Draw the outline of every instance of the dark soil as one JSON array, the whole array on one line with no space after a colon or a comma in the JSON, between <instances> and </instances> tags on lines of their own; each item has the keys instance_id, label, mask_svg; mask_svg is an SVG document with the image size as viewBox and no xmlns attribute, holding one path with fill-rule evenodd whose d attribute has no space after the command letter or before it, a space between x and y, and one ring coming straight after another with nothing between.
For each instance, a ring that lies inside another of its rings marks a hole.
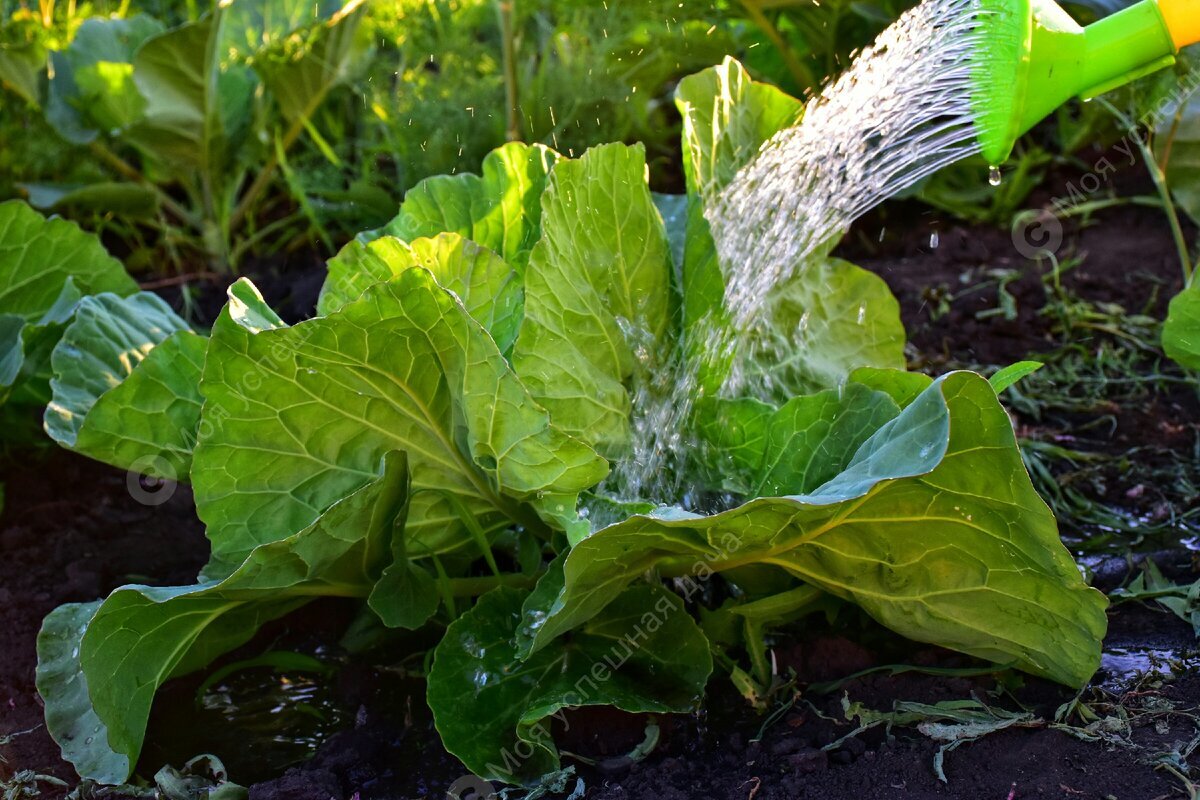
<instances>
[{"instance_id":1,"label":"dark soil","mask_svg":"<svg viewBox=\"0 0 1200 800\"><path fill-rule=\"evenodd\" d=\"M1125 510L1132 520L1168 527L1198 507L1195 452L1200 441L1200 402L1194 380L1160 354L1156 324L1166 318L1168 302L1182 287L1181 271L1165 217L1159 210L1132 206L1101 211L1085 226L1066 219L1064 240L1056 255L1061 268L1057 288L1050 259L1029 260L1016 251L1010 231L984 226L946 228L944 218L915 203L889 204L855 226L838 253L885 278L900 302L902 319L908 334L910 366L935 375L957 368L989 370L1029 358L1044 361L1068 360L1097 371L1072 378L1072 369L1054 374L1061 396L1029 399L1008 395L1020 436L1107 458L1082 470L1061 462L1053 468L1062 485L1079 487L1090 499ZM1141 317L1140 341L1123 339L1112 329ZM1059 519L1074 540L1097 534L1095 527L1077 530L1074 519Z\"/></svg>"},{"instance_id":2,"label":"dark soil","mask_svg":"<svg viewBox=\"0 0 1200 800\"><path fill-rule=\"evenodd\" d=\"M190 583L206 559L207 545L187 487L162 488L174 496L157 506L142 505L129 491L126 474L58 449L49 447L15 456L1 475L7 500L0 522L0 736L28 730L0 750L0 780L24 768L69 780L74 774L42 727L42 707L34 685L35 639L43 617L60 603L92 600L125 583L159 581L167 584Z\"/></svg>"},{"instance_id":3,"label":"dark soil","mask_svg":"<svg viewBox=\"0 0 1200 800\"><path fill-rule=\"evenodd\" d=\"M825 694L808 693L760 734L765 719L748 708L723 678L714 679L706 708L697 715L660 720L662 740L650 759L632 766L619 757L640 741L645 720L615 713L574 716L558 738L563 749L589 757L601 766L576 765L591 798L681 800L694 797L837 800L868 797L1156 798L1173 796L1172 781L1144 760L1188 742L1195 734L1190 715L1200 711L1200 676L1136 681L1117 660L1117 669L1097 674L1094 707L1122 707L1133 722L1122 745L1087 742L1047 725L1072 692L1037 680L1003 676L1012 694L993 697L1001 684L992 676L948 678L917 673L865 675ZM171 684L157 703L141 772L151 775L165 760L178 764L195 753L211 752L224 759L234 778L250 783L253 800L438 798L465 770L441 748L424 705L422 682L405 674L403 654L412 644L399 642L362 656L348 656L336 644L354 609L341 601L314 604L266 630L240 656L275 649L314 653L338 669L320 697L283 698L274 726L264 730L253 717L195 711L195 678ZM41 711L33 686L34 637L41 617L58 603L88 599L152 573L165 582L189 582L204 559L205 547L186 489L151 511L126 492L125 475L65 453L51 451L5 476L10 500L3 518L0 629L0 698L5 732L30 730L3 748L2 778L25 768L69 779L72 772L40 725ZM836 680L870 667L898 663L944 668L971 667L969 659L935 648L916 649L853 613L835 625L819 624L781 636L775 649L782 673L793 669L802 683ZM973 697L1009 709L1029 708L1038 720L1033 727L993 734L945 755L946 785L932 769L937 745L914 730L875 728L829 748L854 728L843 714L842 691L850 700L886 712L897 699L928 703ZM1107 648L1116 652L1151 650L1184 660L1196 644L1190 628L1169 615L1132 605L1114 610ZM243 698L279 682L268 670L251 670L223 683L222 691ZM1181 556L1163 560L1169 574L1190 576L1190 561ZM300 701L323 708L332 726L296 711ZM60 485L72 486L75 499L66 504L53 496ZM276 777L270 777L307 753L314 757ZM44 786L42 798L62 795Z\"/></svg>"},{"instance_id":4,"label":"dark soil","mask_svg":"<svg viewBox=\"0 0 1200 800\"><path fill-rule=\"evenodd\" d=\"M643 738L646 720L613 713L576 714L558 737L561 748L588 759L564 758L583 780L587 798L669 800L708 797L740 800L922 798L1049 798L1143 800L1181 796L1183 784L1155 762L1185 763L1200 711L1200 675L1193 674L1196 642L1190 626L1163 612L1131 604L1112 609L1104 667L1080 698L1092 715L1066 714L1055 728L1055 713L1074 693L1038 680L1011 674L949 677L917 671L867 674L825 692L780 693L771 723L748 707L718 674L703 711L657 721L662 738L651 756L636 764L622 757ZM419 653L429 642L404 638L352 656L338 642L356 610L342 601L316 603L273 625L225 663L273 649L310 653L334 669L326 679L291 670L249 669L219 682L196 707L197 677L170 683L156 704L140 775L207 751L224 759L234 780L251 785L252 800L387 800L440 797L465 770L441 748L423 701ZM43 728L33 680L35 636L42 617L58 603L93 599L128 581L191 582L208 549L185 487L158 506L142 506L128 490L126 475L57 450L18 453L1 474L7 496L0 532L0 735L24 731L0 748L0 782L25 769L70 780L72 772ZM862 223L843 251L887 279L900 299L916 365L934 372L965 365L1000 365L1059 348L1068 334L1046 313L1045 265L1018 256L1005 230L947 227L934 216L896 205ZM1167 229L1157 213L1119 208L1083 231L1068 231L1067 252L1086 256L1062 281L1076 296L1162 317L1179 280ZM814 622L779 636L773 648L782 675L793 671L801 688L888 664L960 669L979 666L962 656L898 640L850 610L832 623ZM1093 415L1050 409L1040 419L1021 417L1019 424L1041 437L1069 436L1109 454L1147 446L1190 452L1200 411L1194 392L1172 383L1148 395L1145 406L1113 409L1113 425L1080 433ZM971 699L1030 715L1027 725L992 734L945 753L945 784L933 770L938 745L914 728L878 726L844 739L856 726L845 718L843 699L888 712L896 702ZM299 255L285 272L250 264L246 270L286 320L310 316L323 274L316 259ZM190 305L198 325L210 324L223 301L223 280L189 283ZM1015 300L1015 319L987 314L1001 299L988 270L1016 270L1004 288ZM1195 580L1191 554L1177 547L1156 556L1170 576ZM1112 589L1129 575L1124 561L1098 563L1097 580ZM176 285L160 291L182 309L182 293ZM63 791L42 783L40 798L61 798ZM930 248L930 232L940 226L938 247Z\"/></svg>"},{"instance_id":5,"label":"dark soil","mask_svg":"<svg viewBox=\"0 0 1200 800\"><path fill-rule=\"evenodd\" d=\"M242 265L241 275L251 280L269 305L286 321L293 323L314 316L318 296L326 275L325 258L313 250L299 250L268 261L252 259ZM151 281L146 284L162 296L195 327L206 328L212 325L227 300L226 287L237 277L206 273L200 273L162 281Z\"/></svg>"},{"instance_id":6,"label":"dark soil","mask_svg":"<svg viewBox=\"0 0 1200 800\"><path fill-rule=\"evenodd\" d=\"M1032 261L1016 251L1010 231L987 226L947 228L944 218L917 205L890 205L857 224L838 253L884 277L901 303L903 320L911 343L927 365L997 365L1010 363L1058 347L1063 336L1054 316L1043 313L1046 305L1045 281L1052 268L1050 261ZM1056 256L1062 264L1074 257L1082 260L1078 267L1063 270L1063 289L1096 305L1115 304L1127 312L1165 318L1168 301L1182 286L1181 269L1163 213L1154 209L1131 207L1098 213L1090 226L1072 229ZM996 311L1000 308L998 275L1013 272L1005 286L1016 310L1011 319Z\"/></svg>"}]
</instances>

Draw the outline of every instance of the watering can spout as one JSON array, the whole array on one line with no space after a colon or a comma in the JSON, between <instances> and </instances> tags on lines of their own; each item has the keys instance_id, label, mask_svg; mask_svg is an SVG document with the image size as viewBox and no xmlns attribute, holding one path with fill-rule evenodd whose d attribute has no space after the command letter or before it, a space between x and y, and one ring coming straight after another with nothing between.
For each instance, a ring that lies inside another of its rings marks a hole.
<instances>
[{"instance_id":1,"label":"watering can spout","mask_svg":"<svg viewBox=\"0 0 1200 800\"><path fill-rule=\"evenodd\" d=\"M992 165L1006 160L1017 138L1071 97L1091 98L1173 63L1177 50L1200 39L1200 0L1144 0L1083 28L1052 0L982 0L980 54L972 75L975 86L972 101L982 152Z\"/></svg>"}]
</instances>

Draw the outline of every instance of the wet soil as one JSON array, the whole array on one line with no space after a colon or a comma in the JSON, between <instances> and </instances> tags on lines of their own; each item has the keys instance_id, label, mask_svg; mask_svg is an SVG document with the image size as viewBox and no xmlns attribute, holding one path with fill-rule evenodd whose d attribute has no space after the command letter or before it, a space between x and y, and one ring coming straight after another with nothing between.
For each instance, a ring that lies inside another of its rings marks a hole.
<instances>
[{"instance_id":1,"label":"wet soil","mask_svg":"<svg viewBox=\"0 0 1200 800\"><path fill-rule=\"evenodd\" d=\"M91 601L120 585L133 582L189 583L207 556L207 545L186 486L163 486L163 494L130 491L126 474L56 448L47 447L13 456L2 473L6 502L0 521L0 739L22 731L0 749L0 783L19 770L29 770L69 780L74 774L41 726L42 708L34 685L35 639L43 617L60 603ZM167 499L157 505L143 505L134 495L142 498Z\"/></svg>"},{"instance_id":2,"label":"wet soil","mask_svg":"<svg viewBox=\"0 0 1200 800\"><path fill-rule=\"evenodd\" d=\"M1086 224L1064 219L1064 238L1053 259L1028 259L1016 249L1011 231L987 226L947 227L944 217L915 203L890 203L856 225L837 253L884 277L900 302L902 320L908 334L910 367L936 375L958 367L987 371L1028 358L1052 365L1006 394L1020 437L1071 451L1076 460L1061 459L1049 467L1062 486L1078 489L1090 500L1120 509L1135 524L1167 529L1168 540L1180 529L1196 535L1187 516L1198 510L1196 451L1200 438L1200 405L1195 380L1160 354L1157 324L1166 317L1169 300L1182 288L1182 274L1165 217L1158 209L1128 206L1098 212ZM1059 515L1067 536L1086 545L1101 528ZM1188 241L1196 240L1196 229L1184 221ZM1026 385L1047 381L1037 392L1025 393Z\"/></svg>"},{"instance_id":3,"label":"wet soil","mask_svg":"<svg viewBox=\"0 0 1200 800\"><path fill-rule=\"evenodd\" d=\"M742 800L908 798L1049 798L1141 800L1186 796L1176 772L1187 766L1200 712L1200 676L1192 627L1157 609L1126 603L1112 608L1104 667L1070 712L1074 692L1020 675L948 675L943 671L979 667L963 656L898 640L853 610L780 633L772 646L781 675L793 675L801 692L780 691L769 718L750 709L720 674L714 677L704 709L696 714L659 719L660 744L637 764L622 757L642 740L648 720L609 712L574 715L557 738L576 774L565 782L568 794L582 778L586 798L666 800L706 797ZM465 770L441 748L424 704L420 653L430 642L404 638L350 654L340 641L356 610L350 603L319 601L274 624L224 664L272 650L309 653L330 667L323 678L290 668L244 670L207 689L247 712L197 701L198 677L170 683L156 704L140 775L205 751L219 755L254 800L392 800L440 797ZM125 474L46 447L14 455L0 471L8 499L0 519L0 740L0 782L25 769L71 781L72 772L43 728L33 677L36 632L42 617L58 603L93 599L126 582L189 583L205 559L206 544L186 487L177 487L161 505L144 505ZM1045 311L1048 264L1021 258L1006 231L948 226L935 215L897 204L861 223L842 251L886 279L900 299L915 366L935 372L958 366L999 366L1081 341L1080 333ZM1180 281L1168 232L1158 213L1125 207L1098 215L1096 225L1067 232L1065 255L1084 256L1060 281L1072 295L1161 318ZM1018 414L1017 424L1029 435L1108 453L1193 450L1200 411L1194 389L1165 381L1137 405L1107 409L1111 424L1088 427L1100 412L1047 405L1038 416ZM946 751L943 783L934 769L939 744L913 727L878 725L854 735L843 702L887 712L900 700L927 703L969 699L1027 715L1022 724ZM323 275L316 259L299 256L289 269L250 264L246 270L287 320L310 316ZM223 279L189 282L187 307L198 325L210 323L223 301ZM1169 576L1183 581L1200 577L1190 553L1176 543L1155 555ZM1098 581L1109 590L1128 579L1128 563L1113 557L1093 564ZM871 673L816 692L814 686L892 663L916 666L917 671ZM1002 283L1012 302L1006 319L996 270L1013 270ZM263 727L257 695L267 698L275 724ZM1111 478L1112 494L1135 503L1117 474ZM179 285L159 289L179 308L185 307ZM65 791L42 782L40 798L61 798ZM1137 368L1171 371L1150 354ZM1112 334L1098 329L1089 343L1111 342Z\"/></svg>"},{"instance_id":4,"label":"wet soil","mask_svg":"<svg viewBox=\"0 0 1200 800\"><path fill-rule=\"evenodd\" d=\"M890 203L857 223L839 248L838 253L884 278L901 304L902 318L918 363L931 369L959 366L1006 364L1060 347L1070 332L1048 304L1054 284L1054 263L1049 259L1029 259L1018 251L1011 231L990 226L948 227L944 216L914 202ZM1098 306L1119 306L1125 313L1165 318L1168 302L1182 287L1182 274L1165 217L1160 210L1131 206L1098 212L1087 226L1065 219L1064 242L1055 252L1060 269L1061 292ZM1006 314L1000 294L1006 294L1012 309Z\"/></svg>"},{"instance_id":5,"label":"wet soil","mask_svg":"<svg viewBox=\"0 0 1200 800\"><path fill-rule=\"evenodd\" d=\"M781 692L779 702L792 702L771 721L747 707L724 678L714 678L705 708L696 715L660 719L661 742L649 759L632 765L621 757L641 741L647 720L614 713L575 715L557 735L561 747L598 763L564 760L575 767L589 798L740 798L748 800L879 798L1164 798L1177 796L1171 777L1147 762L1186 747L1197 732L1193 717L1200 712L1200 674L1193 674L1196 642L1191 628L1169 615L1133 604L1113 609L1105 666L1084 698L1103 719L1126 720L1097 742L1078 716L1066 717L1073 730L1051 729L1055 713L1074 693L1038 680L1016 676L949 677L915 672L870 674L818 692ZM465 771L440 745L423 701L423 684L409 673L414 642L397 641L363 654L349 655L337 643L354 610L343 601L321 601L271 626L224 663L273 649L311 653L333 667L321 696L283 696L273 704L276 724L264 729L258 716L200 711L193 703L198 679L175 681L157 702L140 771L149 776L165 761L177 764L199 752L215 753L258 800L321 800L439 798ZM71 772L44 731L32 680L35 632L42 615L61 602L90 599L126 582L154 577L165 582L188 581L203 561L205 548L186 489L151 511L126 492L124 474L54 451L5 476L11 497L3 518L0 623L0 731L26 731L1 749L0 779L27 768L70 781ZM832 681L881 665L908 664L917 668L958 669L978 666L963 656L901 641L852 611L835 623L815 622L777 636L774 650L782 674L794 672L800 686ZM1029 726L992 734L945 754L946 784L933 771L938 745L914 729L877 727L844 739L856 727L846 716L842 697L871 709L888 712L896 701L931 703L974 698L997 708L1031 712ZM244 671L240 697L303 677L286 669ZM1189 558L1178 554L1161 559L1170 575L1195 578ZM76 486L75 499L66 507L54 497L56 485ZM229 678L218 691L239 696L237 681ZM1113 586L1126 577L1116 567L1105 572ZM58 798L63 793L44 784L41 797Z\"/></svg>"}]
</instances>

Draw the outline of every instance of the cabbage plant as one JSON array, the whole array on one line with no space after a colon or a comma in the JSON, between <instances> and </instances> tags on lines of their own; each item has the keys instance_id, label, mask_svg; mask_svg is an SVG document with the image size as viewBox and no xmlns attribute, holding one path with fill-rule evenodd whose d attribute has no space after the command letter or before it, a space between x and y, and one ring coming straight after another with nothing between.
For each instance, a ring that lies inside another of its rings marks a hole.
<instances>
[{"instance_id":1,"label":"cabbage plant","mask_svg":"<svg viewBox=\"0 0 1200 800\"><path fill-rule=\"evenodd\" d=\"M724 275L703 215L707 196L803 111L798 100L756 83L733 61L685 80L680 89L689 195L658 199L649 191L642 147L606 144L571 160L539 145L508 144L489 155L479 175L435 176L414 188L389 226L353 242L331 261L317 317L289 327L243 279L207 337L170 323L137 330L144 295L101 294L67 330L53 360L56 381L46 429L67 447L123 467L150 463L191 483L213 554L195 586L124 586L102 601L64 606L48 616L39 639L38 687L46 702L47 726L81 774L107 783L126 780L138 759L155 690L166 680L198 670L251 638L260 625L320 596L358 597L379 627L444 629L428 673L428 700L445 747L479 776L521 784L558 767L550 719L575 706L606 705L632 712L683 712L697 707L722 638L688 611L700 582L720 575L731 599L717 612L746 621L740 640L751 670L720 657L743 682L761 659L763 632L836 600L849 602L900 634L1078 687L1098 667L1106 600L1084 582L1030 481L995 386L969 371L932 378L904 371L898 306L880 279L822 254L778 289L754 368L774 376L768 396L726 396L714 390L728 364L694 364L697 330L720 324ZM697 374L697 401L680 425L686 446L671 468L682 470L686 494L654 503L613 481L637 451L644 398L676 374ZM139 365L95 380L95 364L116 364L130 344L150 349ZM787 364L768 363L790 341Z\"/></svg>"},{"instance_id":2,"label":"cabbage plant","mask_svg":"<svg viewBox=\"0 0 1200 800\"><path fill-rule=\"evenodd\" d=\"M50 397L51 354L84 297L102 292L125 297L138 289L121 264L107 253L98 238L79 229L74 223L55 218L47 219L21 201L0 202L0 411L5 427L4 441L24 440L36 433L37 419Z\"/></svg>"},{"instance_id":3,"label":"cabbage plant","mask_svg":"<svg viewBox=\"0 0 1200 800\"><path fill-rule=\"evenodd\" d=\"M249 0L219 3L196 20L171 28L144 13L125 18L90 18L82 23L70 44L49 54L38 73L28 74L29 63L0 60L0 79L12 86L46 87L21 94L44 111L47 122L67 143L87 147L118 179L85 186L46 184L24 185L32 204L45 210L88 209L164 229L172 255L182 242L224 268L252 246L281 228L279 222L258 231L253 218L264 210L264 196L294 144L306 133L329 151L312 121L331 92L348 79L365 47L358 33L364 10L363 0L299 2L292 0Z\"/></svg>"}]
</instances>

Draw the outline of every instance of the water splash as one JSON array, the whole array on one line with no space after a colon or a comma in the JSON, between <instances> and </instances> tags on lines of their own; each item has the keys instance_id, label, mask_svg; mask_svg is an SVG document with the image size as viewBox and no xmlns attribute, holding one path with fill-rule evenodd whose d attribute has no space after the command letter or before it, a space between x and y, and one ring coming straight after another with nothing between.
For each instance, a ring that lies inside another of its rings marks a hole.
<instances>
[{"instance_id":1,"label":"water splash","mask_svg":"<svg viewBox=\"0 0 1200 800\"><path fill-rule=\"evenodd\" d=\"M985 13L979 0L929 0L905 13L853 62L852 66L807 106L801 123L776 133L725 187L712 187L702 199L726 282L724 315L691 332L690 361L674 365L664 392L662 376L633 390L634 451L626 463L617 465L607 489L620 496L673 504L689 497L689 458L698 443L685 439L685 423L702 391L699 376L717 368L728 373L717 394L728 396L755 395L769 400L775 389L759 370L746 370L749 360L785 354L751 351L769 338L755 334L771 324L772 289L796 277L840 237L854 220L883 200L949 164L980 151L979 133L971 98L983 36L979 23Z\"/></svg>"},{"instance_id":2,"label":"water splash","mask_svg":"<svg viewBox=\"0 0 1200 800\"><path fill-rule=\"evenodd\" d=\"M730 184L713 197L705 198L705 211L727 279L726 306L739 330L757 323L770 289L795 275L817 251L873 206L950 163L980 151L972 97L982 34L979 28L982 11L978 0L928 0L903 15L856 58L851 67L806 107L802 122L773 136Z\"/></svg>"},{"instance_id":3,"label":"water splash","mask_svg":"<svg viewBox=\"0 0 1200 800\"><path fill-rule=\"evenodd\" d=\"M630 511L622 503L646 500L656 502L677 502L685 484L685 455L693 443L686 439L683 424L691 409L679 406L680 399L690 403L692 398L676 398L679 388L687 377L681 361L665 361L652 333L619 317L618 323L635 356L634 374L631 382L630 455L613 463L611 473L598 491L604 502L593 503L586 508L591 526L596 529L626 518Z\"/></svg>"}]
</instances>

